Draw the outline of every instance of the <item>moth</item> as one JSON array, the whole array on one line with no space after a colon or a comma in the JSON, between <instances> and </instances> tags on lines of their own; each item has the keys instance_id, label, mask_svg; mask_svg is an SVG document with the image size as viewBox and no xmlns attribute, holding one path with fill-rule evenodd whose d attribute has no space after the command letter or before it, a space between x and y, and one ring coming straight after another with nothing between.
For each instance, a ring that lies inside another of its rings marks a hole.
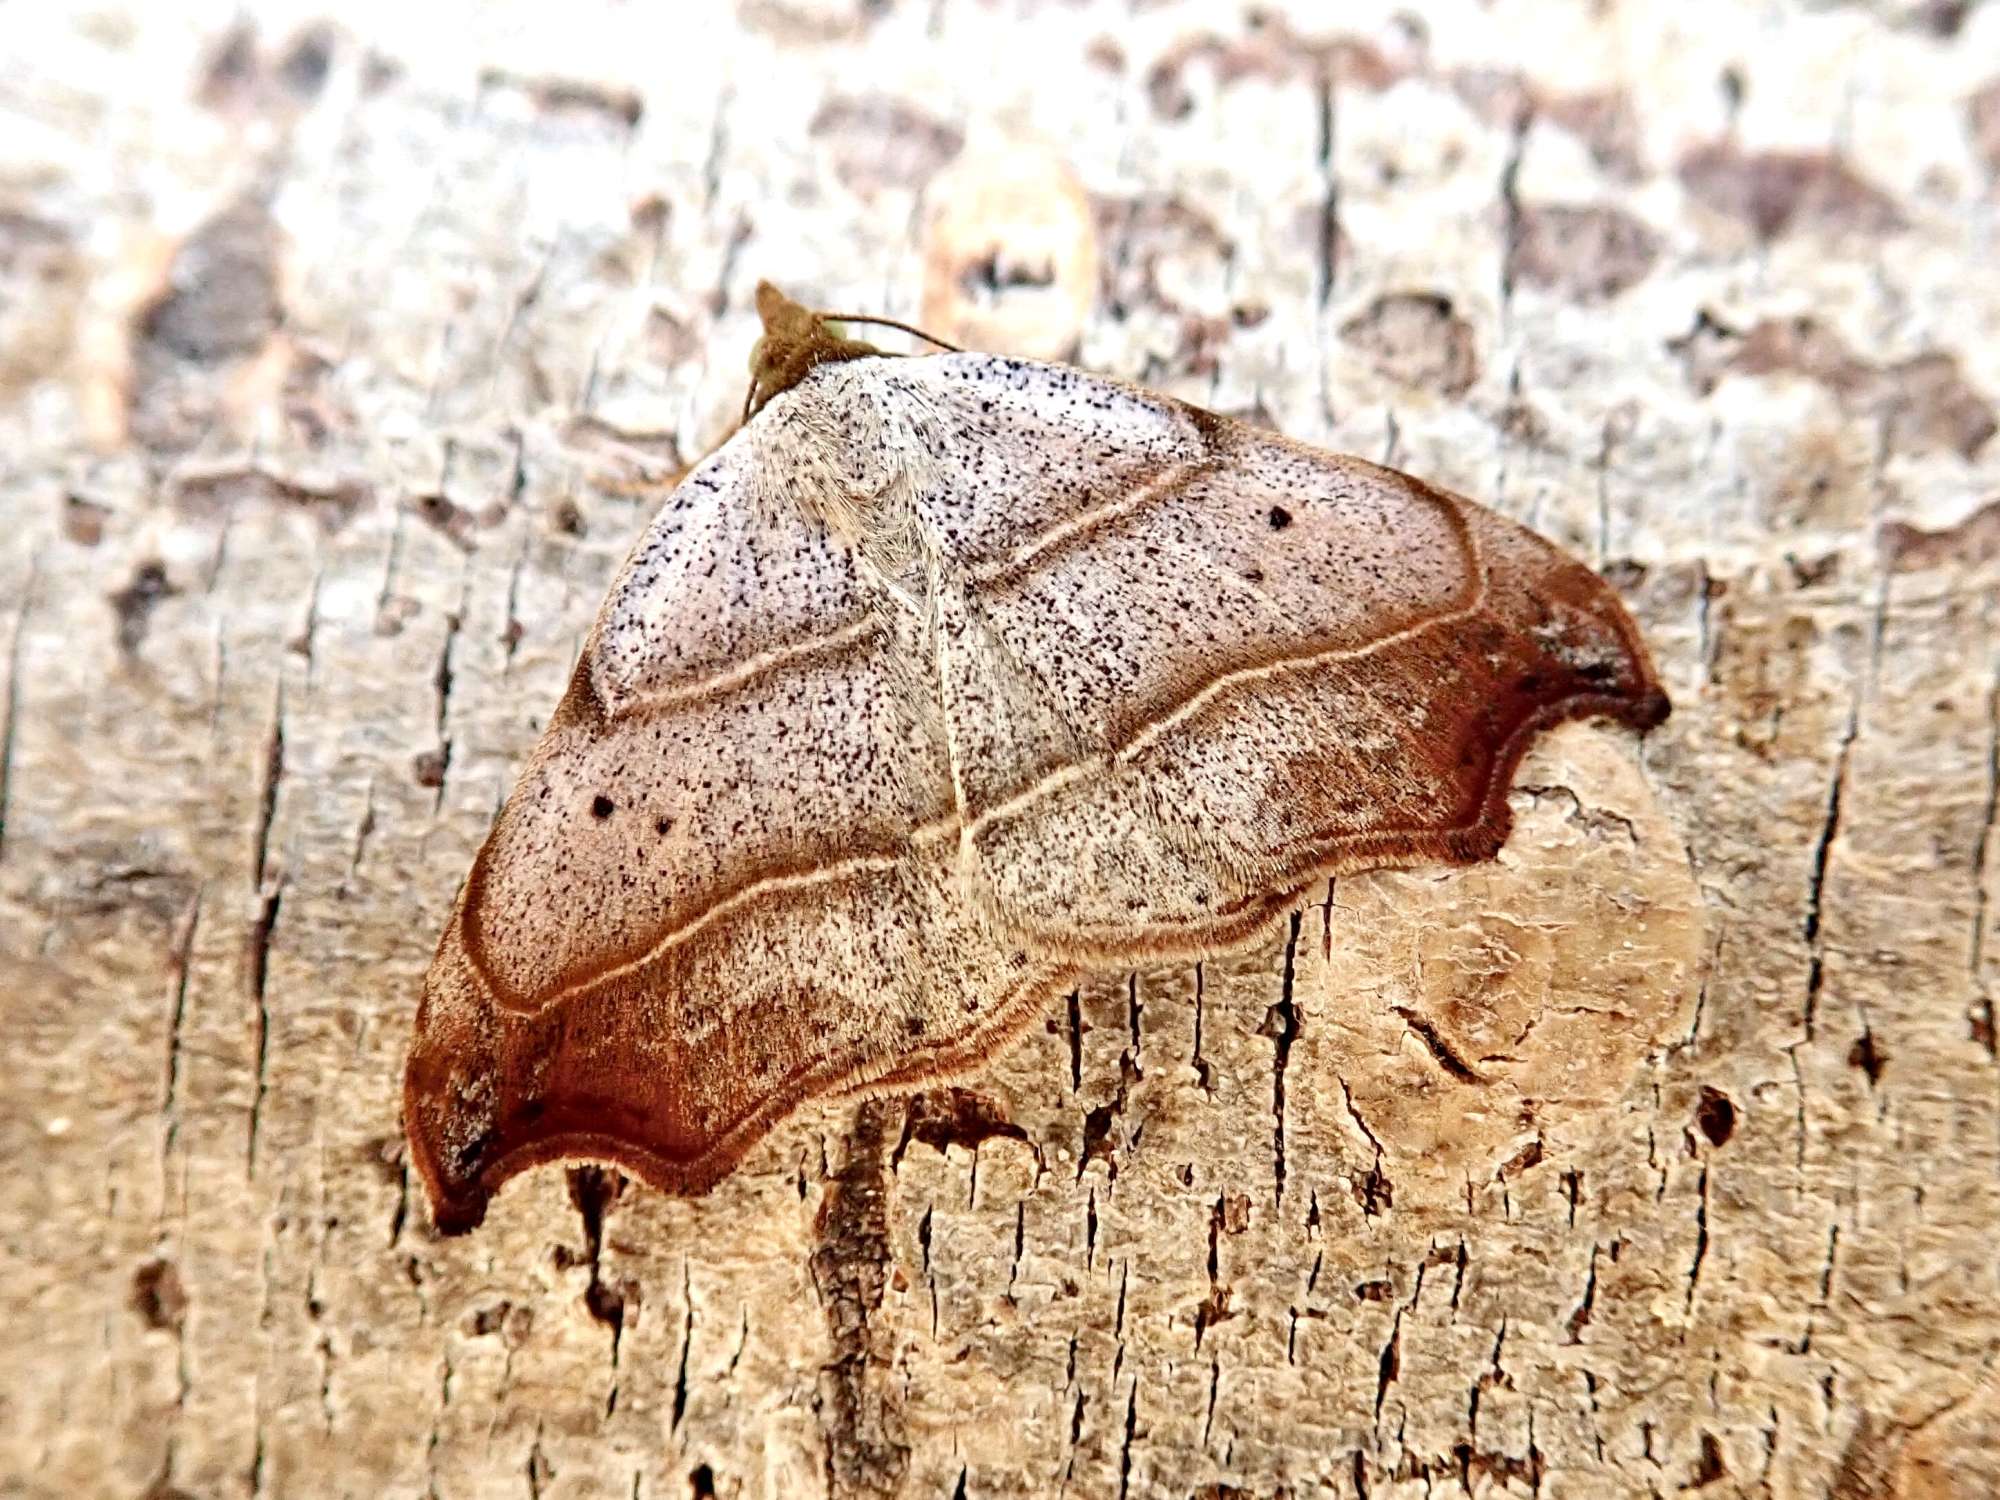
<instances>
[{"instance_id":1,"label":"moth","mask_svg":"<svg viewBox=\"0 0 2000 1500\"><path fill-rule=\"evenodd\" d=\"M1161 395L1068 366L966 352L886 356L764 284L745 422L674 488L615 578L554 714L466 877L426 979L405 1081L405 1128L441 1231L470 1229L507 1178L551 1159L600 1159L672 1194L704 1193L785 1115L816 1095L909 1088L974 1068L1092 970L1216 954L1248 944L1324 880L1351 871L1489 859L1508 835L1508 782L1531 737L1559 721L1599 715L1645 731L1670 709L1631 617L1597 575L1517 523L1407 474L1313 448Z\"/></svg>"}]
</instances>

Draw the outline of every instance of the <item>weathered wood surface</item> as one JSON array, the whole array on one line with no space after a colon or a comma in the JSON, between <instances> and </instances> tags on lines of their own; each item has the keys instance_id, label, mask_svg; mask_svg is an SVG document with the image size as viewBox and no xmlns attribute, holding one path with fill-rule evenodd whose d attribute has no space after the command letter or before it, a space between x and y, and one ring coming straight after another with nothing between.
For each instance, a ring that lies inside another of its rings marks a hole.
<instances>
[{"instance_id":1,"label":"weathered wood surface","mask_svg":"<svg viewBox=\"0 0 2000 1500\"><path fill-rule=\"evenodd\" d=\"M105 4L9 8L0 71L0 764L0 1494L1247 1496L1982 1496L1998 1492L2000 835L2000 187L2000 6L1508 3L1246 17L1233 6L758 0L727 7ZM1517 839L1494 867L1344 883L1258 952L1215 965L1105 978L960 1091L811 1110L696 1204L551 1169L514 1183L476 1236L435 1240L399 1158L396 1087L419 977L456 885L661 478L728 430L753 329L746 292L761 274L818 300L919 318L985 346L1061 355L1421 472L1525 518L1603 566L1643 618L1678 708L1642 751L1606 731L1567 730L1522 770Z\"/></svg>"}]
</instances>

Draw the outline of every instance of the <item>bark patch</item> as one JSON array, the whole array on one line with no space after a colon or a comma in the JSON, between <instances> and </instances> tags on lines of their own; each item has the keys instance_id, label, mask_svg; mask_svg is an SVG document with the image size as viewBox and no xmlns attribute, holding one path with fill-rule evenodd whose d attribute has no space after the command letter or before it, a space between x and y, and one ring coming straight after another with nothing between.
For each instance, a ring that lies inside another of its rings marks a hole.
<instances>
[{"instance_id":1,"label":"bark patch","mask_svg":"<svg viewBox=\"0 0 2000 1500\"><path fill-rule=\"evenodd\" d=\"M1206 64L1220 87L1251 78L1277 83L1312 80L1323 87L1338 84L1380 93L1415 69L1408 60L1391 57L1370 41L1346 35L1307 36L1295 29L1285 17L1264 11L1248 12L1243 34L1232 39L1212 32L1190 37L1168 49L1147 73L1147 95L1157 116L1171 120L1185 119L1194 112L1195 99L1185 76L1195 64Z\"/></svg>"},{"instance_id":2,"label":"bark patch","mask_svg":"<svg viewBox=\"0 0 2000 1500\"><path fill-rule=\"evenodd\" d=\"M1027 1142L1026 1131L1009 1119L999 1102L969 1089L946 1087L913 1094L906 1102L902 1133L892 1157L892 1164L898 1164L913 1141L943 1153L953 1146L974 1151L987 1140L999 1138Z\"/></svg>"},{"instance_id":3,"label":"bark patch","mask_svg":"<svg viewBox=\"0 0 2000 1500\"><path fill-rule=\"evenodd\" d=\"M1660 254L1660 238L1651 228L1627 212L1608 205L1523 205L1518 218L1510 255L1513 278L1528 284L1559 291L1580 302L1602 301L1619 295L1649 276Z\"/></svg>"},{"instance_id":4,"label":"bark patch","mask_svg":"<svg viewBox=\"0 0 2000 1500\"><path fill-rule=\"evenodd\" d=\"M1901 521L1888 521L1881 530L1881 546L1890 564L1897 572L1956 566L1979 567L2000 558L2000 498L1978 507L1957 524L1934 530L1926 530Z\"/></svg>"},{"instance_id":5,"label":"bark patch","mask_svg":"<svg viewBox=\"0 0 2000 1500\"><path fill-rule=\"evenodd\" d=\"M117 623L117 639L120 649L128 655L135 653L143 643L154 611L162 601L180 592L170 581L163 563L155 559L139 563L127 585L110 596Z\"/></svg>"},{"instance_id":6,"label":"bark patch","mask_svg":"<svg viewBox=\"0 0 2000 1500\"><path fill-rule=\"evenodd\" d=\"M1974 151L1991 173L2000 176L2000 78L1996 78L1973 93L1967 101L1966 108L1967 125Z\"/></svg>"},{"instance_id":7,"label":"bark patch","mask_svg":"<svg viewBox=\"0 0 2000 1500\"><path fill-rule=\"evenodd\" d=\"M1678 177L1689 194L1711 210L1745 224L1762 240L1772 240L1795 230L1876 235L1904 228L1905 220L1888 196L1854 172L1843 160L1829 153L1773 150L1748 152L1725 140L1696 147L1681 158Z\"/></svg>"},{"instance_id":8,"label":"bark patch","mask_svg":"<svg viewBox=\"0 0 2000 1500\"><path fill-rule=\"evenodd\" d=\"M207 220L180 248L172 262L167 287L140 311L137 328L138 338L149 354L193 365L212 366L256 352L277 326L281 318L276 275L276 230L263 205L246 200Z\"/></svg>"},{"instance_id":9,"label":"bark patch","mask_svg":"<svg viewBox=\"0 0 2000 1500\"><path fill-rule=\"evenodd\" d=\"M821 1369L818 1390L819 1417L825 1435L828 1490L833 1495L878 1495L899 1492L908 1471L910 1455L899 1397L887 1377L889 1361L882 1332L873 1325L888 1283L892 1255L888 1219L889 1125L898 1106L891 1100L867 1099L859 1105L847 1140L845 1162L829 1184L815 1219L811 1271L829 1333L832 1357Z\"/></svg>"},{"instance_id":10,"label":"bark patch","mask_svg":"<svg viewBox=\"0 0 2000 1500\"><path fill-rule=\"evenodd\" d=\"M187 1301L182 1281L175 1264L162 1258L145 1263L133 1275L131 1305L150 1329L179 1331L184 1323Z\"/></svg>"},{"instance_id":11,"label":"bark patch","mask_svg":"<svg viewBox=\"0 0 2000 1500\"><path fill-rule=\"evenodd\" d=\"M1680 358L1690 386L1700 395L1710 395L1725 375L1735 373L1759 378L1794 373L1825 387L1848 414L1886 423L1891 446L1950 451L1968 459L1976 457L2000 426L1993 403L1966 380L1956 355L1931 349L1900 360L1877 365L1855 353L1836 331L1809 315L1761 321L1741 332L1704 309L1688 332L1668 345Z\"/></svg>"},{"instance_id":12,"label":"bark patch","mask_svg":"<svg viewBox=\"0 0 2000 1500\"><path fill-rule=\"evenodd\" d=\"M1541 90L1518 71L1484 68L1455 69L1443 79L1463 103L1487 124L1519 132L1541 119L1575 136L1584 145L1597 165L1621 181L1637 181L1643 174L1639 122L1629 94L1615 89L1568 94Z\"/></svg>"},{"instance_id":13,"label":"bark patch","mask_svg":"<svg viewBox=\"0 0 2000 1500\"><path fill-rule=\"evenodd\" d=\"M810 123L809 134L826 151L835 176L858 195L871 198L889 187L917 192L964 147L964 132L956 126L935 118L892 96L880 94L834 96L822 104Z\"/></svg>"},{"instance_id":14,"label":"bark patch","mask_svg":"<svg viewBox=\"0 0 2000 1500\"><path fill-rule=\"evenodd\" d=\"M1341 338L1365 357L1379 373L1397 382L1453 397L1463 394L1478 377L1479 362L1473 330L1448 297L1424 291L1383 295L1341 325Z\"/></svg>"}]
</instances>

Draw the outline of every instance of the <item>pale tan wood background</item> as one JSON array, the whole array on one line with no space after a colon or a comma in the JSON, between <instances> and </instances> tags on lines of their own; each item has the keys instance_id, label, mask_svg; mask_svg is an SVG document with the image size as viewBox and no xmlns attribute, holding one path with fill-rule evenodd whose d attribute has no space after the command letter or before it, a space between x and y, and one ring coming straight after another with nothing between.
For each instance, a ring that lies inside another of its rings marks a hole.
<instances>
[{"instance_id":1,"label":"pale tan wood background","mask_svg":"<svg viewBox=\"0 0 2000 1500\"><path fill-rule=\"evenodd\" d=\"M1256 1496L1981 1496L1996 1493L2000 1096L1992 1000L2000 975L2000 441L2000 5L1458 3L1348 6L747 0L739 6L102 3L7 9L0 55L0 847L0 1493L11 1495ZM1642 751L1602 730L1568 731L1522 770L1517 839L1493 868L1343 883L1257 952L1220 964L1103 979L958 1093L809 1110L699 1204L551 1168L513 1184L475 1237L437 1241L401 1162L395 1092L418 979L457 882L664 475L727 431L754 330L746 295L761 274L816 300L923 318L981 345L1053 353L1423 473L1525 518L1606 569L1645 623L1678 708Z\"/></svg>"}]
</instances>

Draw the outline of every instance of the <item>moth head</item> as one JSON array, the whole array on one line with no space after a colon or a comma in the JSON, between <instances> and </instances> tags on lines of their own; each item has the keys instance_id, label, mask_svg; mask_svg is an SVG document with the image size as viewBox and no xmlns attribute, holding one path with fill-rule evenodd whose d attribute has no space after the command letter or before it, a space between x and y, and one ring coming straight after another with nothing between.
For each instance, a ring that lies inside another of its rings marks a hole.
<instances>
[{"instance_id":1,"label":"moth head","mask_svg":"<svg viewBox=\"0 0 2000 1500\"><path fill-rule=\"evenodd\" d=\"M878 355L883 352L866 343L844 337L833 332L826 317L793 301L768 281L759 282L755 303L765 331L751 350L748 370L753 380L746 396L743 419L747 421L771 399L796 385L820 364Z\"/></svg>"}]
</instances>

